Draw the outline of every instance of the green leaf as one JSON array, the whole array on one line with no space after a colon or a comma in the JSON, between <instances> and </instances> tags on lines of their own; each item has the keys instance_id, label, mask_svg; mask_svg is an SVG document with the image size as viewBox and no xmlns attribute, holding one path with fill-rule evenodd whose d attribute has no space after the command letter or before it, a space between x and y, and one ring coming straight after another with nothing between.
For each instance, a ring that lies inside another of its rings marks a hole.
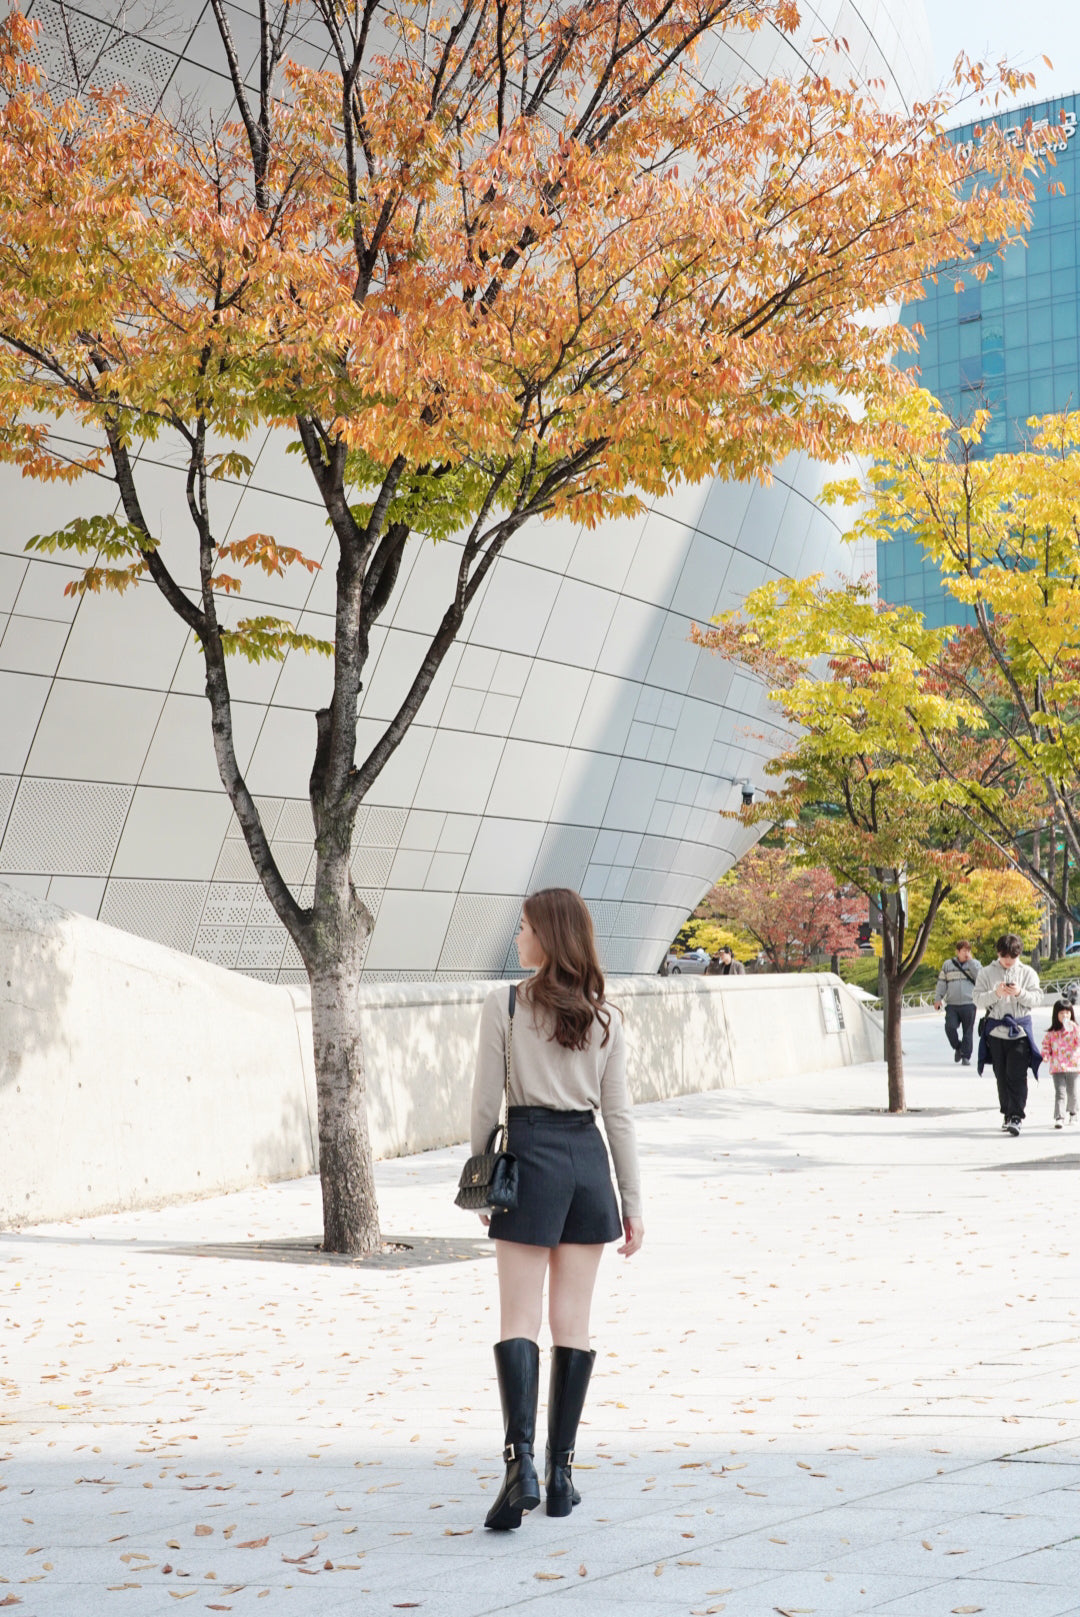
<instances>
[{"instance_id":1,"label":"green leaf","mask_svg":"<svg viewBox=\"0 0 1080 1617\"><path fill-rule=\"evenodd\" d=\"M73 551L79 554L94 554L107 561L132 560L158 548L158 540L113 515L96 515L74 519L64 528L51 534L35 536L26 542L24 550L49 554L59 551Z\"/></svg>"},{"instance_id":2,"label":"green leaf","mask_svg":"<svg viewBox=\"0 0 1080 1617\"><path fill-rule=\"evenodd\" d=\"M226 479L245 480L250 477L254 469L254 463L251 458L237 451L229 451L210 458L208 462L208 473L211 479L222 480Z\"/></svg>"},{"instance_id":3,"label":"green leaf","mask_svg":"<svg viewBox=\"0 0 1080 1617\"><path fill-rule=\"evenodd\" d=\"M220 641L227 656L244 656L249 662L283 661L289 651L297 651L331 657L334 651L333 643L296 631L292 624L272 616L239 620L233 630L220 630Z\"/></svg>"}]
</instances>

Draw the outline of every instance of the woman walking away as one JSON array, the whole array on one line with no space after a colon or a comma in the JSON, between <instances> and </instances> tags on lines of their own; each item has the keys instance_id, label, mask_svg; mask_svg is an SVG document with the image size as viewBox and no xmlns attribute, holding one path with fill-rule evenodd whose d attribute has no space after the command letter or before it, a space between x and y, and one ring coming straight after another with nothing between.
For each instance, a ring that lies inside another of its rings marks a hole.
<instances>
[{"instance_id":1,"label":"woman walking away","mask_svg":"<svg viewBox=\"0 0 1080 1617\"><path fill-rule=\"evenodd\" d=\"M574 1447L595 1357L589 1338L590 1305L604 1244L624 1236L619 1252L629 1258L643 1241L637 1153L626 1079L626 1044L620 1014L607 1002L588 909L575 891L555 888L538 891L525 900L517 943L520 964L534 975L516 991L502 985L489 996L482 1011L472 1109L472 1151L479 1154L497 1123L510 1050L508 1149L518 1160L519 1186L517 1208L491 1213L489 1233L496 1243L501 1335L494 1349L505 1433L505 1477L484 1525L499 1530L519 1527L523 1514L540 1504L534 1449L539 1380L539 1340L546 1278L552 1343L545 1478L547 1515L566 1517L581 1499L571 1479ZM605 1147L594 1117L601 1111L615 1166L622 1211L617 1208Z\"/></svg>"},{"instance_id":2,"label":"woman walking away","mask_svg":"<svg viewBox=\"0 0 1080 1617\"><path fill-rule=\"evenodd\" d=\"M1050 1070L1055 1086L1054 1124L1056 1129L1063 1127L1063 1115L1066 1105L1070 1125L1075 1123L1077 1110L1076 1085L1080 1062L1080 1027L1077 1026L1072 1003L1059 999L1054 1004L1050 1028L1042 1041L1041 1053Z\"/></svg>"},{"instance_id":3,"label":"woman walking away","mask_svg":"<svg viewBox=\"0 0 1080 1617\"><path fill-rule=\"evenodd\" d=\"M1022 941L1016 934L1005 934L996 941L997 960L980 968L973 993L974 1003L986 1013L981 1022L977 1066L980 1076L989 1056L996 1079L1003 1130L1017 1137L1025 1117L1029 1068L1036 1076L1042 1059L1035 1041L1030 1012L1042 999L1036 972L1021 961Z\"/></svg>"}]
</instances>

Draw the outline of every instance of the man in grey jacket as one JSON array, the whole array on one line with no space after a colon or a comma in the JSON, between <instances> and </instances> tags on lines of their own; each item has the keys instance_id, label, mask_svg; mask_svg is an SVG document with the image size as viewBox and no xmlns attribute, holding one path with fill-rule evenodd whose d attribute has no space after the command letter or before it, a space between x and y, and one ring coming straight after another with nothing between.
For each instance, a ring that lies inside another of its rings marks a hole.
<instances>
[{"instance_id":1,"label":"man in grey jacket","mask_svg":"<svg viewBox=\"0 0 1080 1617\"><path fill-rule=\"evenodd\" d=\"M973 957L970 943L967 939L955 942L953 955L942 964L935 990L935 1008L940 1010L943 1002L945 1006L945 1030L948 1041L954 1052L954 1061L969 1066L973 1047L973 1033L976 1011L973 995L974 986L981 966L979 960Z\"/></svg>"}]
</instances>

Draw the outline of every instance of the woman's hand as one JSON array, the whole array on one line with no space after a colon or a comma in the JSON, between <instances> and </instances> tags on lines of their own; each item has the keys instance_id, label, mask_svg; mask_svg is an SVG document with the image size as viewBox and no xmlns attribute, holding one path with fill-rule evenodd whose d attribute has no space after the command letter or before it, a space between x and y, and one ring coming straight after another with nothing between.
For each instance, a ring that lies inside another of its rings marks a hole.
<instances>
[{"instance_id":1,"label":"woman's hand","mask_svg":"<svg viewBox=\"0 0 1080 1617\"><path fill-rule=\"evenodd\" d=\"M625 1217L623 1221L624 1232L626 1238L624 1244L618 1247L619 1254L629 1258L640 1249L644 1238L644 1223L640 1217Z\"/></svg>"},{"instance_id":2,"label":"woman's hand","mask_svg":"<svg viewBox=\"0 0 1080 1617\"><path fill-rule=\"evenodd\" d=\"M482 1213L479 1216L482 1226L486 1227L490 1226L490 1215Z\"/></svg>"}]
</instances>

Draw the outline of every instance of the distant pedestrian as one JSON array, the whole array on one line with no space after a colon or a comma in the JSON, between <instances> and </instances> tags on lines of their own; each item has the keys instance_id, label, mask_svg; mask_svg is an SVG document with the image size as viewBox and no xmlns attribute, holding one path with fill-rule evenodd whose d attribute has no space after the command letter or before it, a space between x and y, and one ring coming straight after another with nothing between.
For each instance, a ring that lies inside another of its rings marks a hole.
<instances>
[{"instance_id":1,"label":"distant pedestrian","mask_svg":"<svg viewBox=\"0 0 1080 1617\"><path fill-rule=\"evenodd\" d=\"M982 963L972 955L971 943L967 940L959 940L955 943L952 957L946 960L941 967L935 990L935 1008L939 1010L945 1005L945 1031L947 1039L954 1052L954 1062L970 1065L973 1047L973 1032L976 1014L973 990Z\"/></svg>"},{"instance_id":2,"label":"distant pedestrian","mask_svg":"<svg viewBox=\"0 0 1080 1617\"><path fill-rule=\"evenodd\" d=\"M740 975L745 974L744 964L735 957L732 949L728 946L722 946L719 952L719 969L717 975Z\"/></svg>"},{"instance_id":3,"label":"distant pedestrian","mask_svg":"<svg viewBox=\"0 0 1080 1617\"><path fill-rule=\"evenodd\" d=\"M1059 1130L1063 1125L1063 1114L1066 1108L1070 1125L1075 1123L1077 1112L1077 1077L1080 1070L1080 1029L1076 1022L1072 1002L1059 1000L1054 1003L1050 1028L1042 1041L1041 1054L1053 1077L1055 1090L1054 1127Z\"/></svg>"},{"instance_id":4,"label":"distant pedestrian","mask_svg":"<svg viewBox=\"0 0 1080 1617\"><path fill-rule=\"evenodd\" d=\"M704 974L708 976L722 975L722 961L721 954L718 952L711 956Z\"/></svg>"},{"instance_id":5,"label":"distant pedestrian","mask_svg":"<svg viewBox=\"0 0 1080 1617\"><path fill-rule=\"evenodd\" d=\"M1003 1130L1014 1136L1019 1135L1026 1110L1029 1070L1037 1076L1042 1058L1034 1039L1031 1012L1042 998L1036 972L1022 962L1022 939L1012 933L1001 936L996 943L997 960L981 968L974 987L974 1002L985 1014L979 1025L978 1071L981 1075L988 1057L995 1072Z\"/></svg>"}]
</instances>

